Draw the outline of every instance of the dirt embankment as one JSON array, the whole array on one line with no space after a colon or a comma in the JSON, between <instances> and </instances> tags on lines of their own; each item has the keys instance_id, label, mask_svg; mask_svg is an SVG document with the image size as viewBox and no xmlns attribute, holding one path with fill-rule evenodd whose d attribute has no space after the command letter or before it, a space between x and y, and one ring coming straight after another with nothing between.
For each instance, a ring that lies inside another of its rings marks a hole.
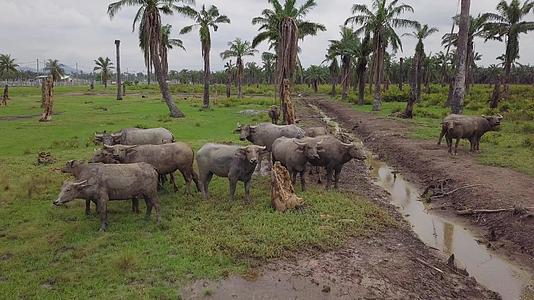
<instances>
[{"instance_id":1,"label":"dirt embankment","mask_svg":"<svg viewBox=\"0 0 534 300\"><path fill-rule=\"evenodd\" d=\"M438 180L447 180L448 190L471 186L457 191L445 197L433 200L433 204L442 208L444 212L454 214L459 210L496 209L519 207L534 207L534 178L509 169L481 165L476 160L476 154L470 154L466 148L453 158L446 152L446 146L437 146L438 127L436 130L436 140L428 141L411 139L406 136L412 129L410 124L398 120L380 117L367 113L358 112L347 105L337 102L316 99L310 101L317 105L328 114L335 117L346 128L351 128L364 142L367 147L371 149L390 164L399 168L405 176L418 183L423 189ZM479 229L489 247L505 254L521 263L534 267L534 216L530 214L520 214L511 211L502 213L476 214L464 217Z\"/></svg>"},{"instance_id":2,"label":"dirt embankment","mask_svg":"<svg viewBox=\"0 0 534 300\"><path fill-rule=\"evenodd\" d=\"M498 295L477 284L474 279L448 267L444 257L438 256L438 252L424 245L415 235L408 224L389 202L389 194L373 183L367 167L361 162L350 161L345 167L340 178L340 189L347 192L347 197L361 198L363 196L385 208L399 223L400 227L388 228L369 236L361 236L349 239L341 248L324 252L318 249L309 249L272 262L256 270L251 270L246 278L236 276L218 281L200 280L183 289L181 296L185 299L230 299L500 299ZM316 112L299 102L298 117L304 127L313 126L324 126ZM313 184L317 178L309 178L308 183Z\"/></svg>"}]
</instances>

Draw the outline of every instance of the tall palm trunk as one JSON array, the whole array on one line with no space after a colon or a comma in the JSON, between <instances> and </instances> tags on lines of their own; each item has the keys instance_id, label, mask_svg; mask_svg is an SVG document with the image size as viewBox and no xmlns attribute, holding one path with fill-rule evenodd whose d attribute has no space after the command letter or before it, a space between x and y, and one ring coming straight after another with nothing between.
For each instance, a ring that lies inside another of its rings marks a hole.
<instances>
[{"instance_id":1,"label":"tall palm trunk","mask_svg":"<svg viewBox=\"0 0 534 300\"><path fill-rule=\"evenodd\" d=\"M208 109L210 104L209 94L210 86L210 47L204 42L203 42L204 70L204 75L203 73L204 78L203 103L203 107L204 109Z\"/></svg>"},{"instance_id":2,"label":"tall palm trunk","mask_svg":"<svg viewBox=\"0 0 534 300\"><path fill-rule=\"evenodd\" d=\"M349 86L350 66L350 56L346 55L342 57L342 85L343 89L342 94L342 100L346 100L348 97Z\"/></svg>"},{"instance_id":3,"label":"tall palm trunk","mask_svg":"<svg viewBox=\"0 0 534 300\"><path fill-rule=\"evenodd\" d=\"M501 80L498 76L495 81L494 89L492 95L490 99L490 108L493 109L497 108L501 97Z\"/></svg>"},{"instance_id":4,"label":"tall palm trunk","mask_svg":"<svg viewBox=\"0 0 534 300\"><path fill-rule=\"evenodd\" d=\"M365 99L364 100L365 94L365 78L366 74L365 69L361 70L360 68L359 79L359 97L358 104L360 105L364 105Z\"/></svg>"},{"instance_id":5,"label":"tall palm trunk","mask_svg":"<svg viewBox=\"0 0 534 300\"><path fill-rule=\"evenodd\" d=\"M410 93L406 108L401 117L408 118L413 118L413 112L414 104L419 101L421 90L421 78L422 80L421 71L421 67L423 58L423 54L421 52L417 52L414 56L413 65L413 70L411 82L411 86Z\"/></svg>"},{"instance_id":6,"label":"tall palm trunk","mask_svg":"<svg viewBox=\"0 0 534 300\"><path fill-rule=\"evenodd\" d=\"M231 90L232 80L232 76L231 71L228 71L227 74L227 79L226 90L226 94L227 98L230 98L231 96Z\"/></svg>"},{"instance_id":7,"label":"tall palm trunk","mask_svg":"<svg viewBox=\"0 0 534 300\"><path fill-rule=\"evenodd\" d=\"M147 82L149 86L151 83L151 69L149 64L147 67Z\"/></svg>"},{"instance_id":8,"label":"tall palm trunk","mask_svg":"<svg viewBox=\"0 0 534 300\"><path fill-rule=\"evenodd\" d=\"M238 57L237 60L237 64L238 68L237 73L237 78L238 94L238 98L241 99L243 98L242 87L243 84L244 70L243 62L241 57Z\"/></svg>"},{"instance_id":9,"label":"tall palm trunk","mask_svg":"<svg viewBox=\"0 0 534 300\"><path fill-rule=\"evenodd\" d=\"M467 45L468 47L468 34L470 22L470 0L461 0L461 13L460 17L458 38L457 47L457 72L454 85L453 95L451 103L452 113L456 114L460 114L463 112L463 108L465 93L466 67Z\"/></svg>"},{"instance_id":10,"label":"tall palm trunk","mask_svg":"<svg viewBox=\"0 0 534 300\"><path fill-rule=\"evenodd\" d=\"M331 75L331 82L332 86L331 91L331 96L334 97L336 96L336 87L337 81L337 77L334 73L334 75Z\"/></svg>"},{"instance_id":11,"label":"tall palm trunk","mask_svg":"<svg viewBox=\"0 0 534 300\"><path fill-rule=\"evenodd\" d=\"M471 67L474 62L474 46L472 41L468 41L467 51L466 64L466 68L465 89L465 93L469 95L470 90L471 76Z\"/></svg>"},{"instance_id":12,"label":"tall palm trunk","mask_svg":"<svg viewBox=\"0 0 534 300\"><path fill-rule=\"evenodd\" d=\"M509 98L509 84L511 79L512 61L513 63L511 44L510 38L511 39L514 37L509 37L507 44L507 46L505 56L505 65L504 69L505 73L504 80L504 97L507 101Z\"/></svg>"},{"instance_id":13,"label":"tall palm trunk","mask_svg":"<svg viewBox=\"0 0 534 300\"><path fill-rule=\"evenodd\" d=\"M399 69L399 83L398 81L399 90L402 91L403 89L403 79L404 81L403 75L404 59L402 58L400 58Z\"/></svg>"},{"instance_id":14,"label":"tall palm trunk","mask_svg":"<svg viewBox=\"0 0 534 300\"><path fill-rule=\"evenodd\" d=\"M375 64L376 69L375 72L376 73L375 78L376 79L375 86L375 91L373 107L373 111L380 111L382 107L381 99L382 97L382 91L381 86L383 78L384 53L385 49L383 43L381 31L377 36L376 46L376 50L377 56Z\"/></svg>"}]
</instances>

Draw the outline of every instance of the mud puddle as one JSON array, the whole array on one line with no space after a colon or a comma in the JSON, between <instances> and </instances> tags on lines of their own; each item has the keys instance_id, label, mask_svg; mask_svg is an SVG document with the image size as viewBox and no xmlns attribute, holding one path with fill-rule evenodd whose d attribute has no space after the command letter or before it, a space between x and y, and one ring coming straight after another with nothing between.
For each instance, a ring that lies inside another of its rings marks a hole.
<instances>
[{"instance_id":1,"label":"mud puddle","mask_svg":"<svg viewBox=\"0 0 534 300\"><path fill-rule=\"evenodd\" d=\"M454 254L456 263L459 267L464 268L482 285L498 293L505 299L520 299L528 293L532 293L532 279L529 272L488 250L486 246L477 242L477 237L456 220L448 219L438 215L427 209L424 204L419 198L421 191L413 184L404 179L399 173L385 163L374 158L371 152L367 152L369 159L365 162L371 168L370 175L375 179L375 183L391 194L392 203L411 225L413 230L425 244L440 251L447 256ZM347 135L339 124L314 105L308 105L321 115L323 121L337 133ZM356 137L349 134L354 140L359 141Z\"/></svg>"}]
</instances>

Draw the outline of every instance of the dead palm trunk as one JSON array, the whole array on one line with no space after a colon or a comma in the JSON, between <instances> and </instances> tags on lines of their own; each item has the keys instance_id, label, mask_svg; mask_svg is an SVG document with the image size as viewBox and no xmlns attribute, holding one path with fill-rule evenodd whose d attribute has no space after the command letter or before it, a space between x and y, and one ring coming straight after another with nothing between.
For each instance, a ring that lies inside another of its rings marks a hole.
<instances>
[{"instance_id":1,"label":"dead palm trunk","mask_svg":"<svg viewBox=\"0 0 534 300\"><path fill-rule=\"evenodd\" d=\"M116 64L117 78L116 82L117 86L117 100L123 100L121 88L122 88L121 83L121 75L120 56L120 40L115 40L116 50Z\"/></svg>"},{"instance_id":2,"label":"dead palm trunk","mask_svg":"<svg viewBox=\"0 0 534 300\"><path fill-rule=\"evenodd\" d=\"M244 69L243 62L240 56L237 59L237 80L238 94L238 98L241 99L243 98L242 88L244 73Z\"/></svg>"},{"instance_id":3,"label":"dead palm trunk","mask_svg":"<svg viewBox=\"0 0 534 300\"><path fill-rule=\"evenodd\" d=\"M470 19L470 0L461 0L461 13L460 17L458 38L457 47L457 72L454 85L453 95L451 103L452 113L456 114L460 114L463 112L463 108L465 93L466 67L466 60L468 41L468 35Z\"/></svg>"},{"instance_id":4,"label":"dead palm trunk","mask_svg":"<svg viewBox=\"0 0 534 300\"><path fill-rule=\"evenodd\" d=\"M290 98L290 94L291 86L290 81L293 77L294 72L296 65L296 59L298 48L298 28L294 20L290 17L286 17L282 21L280 29L280 39L277 51L277 83L281 86L279 87L280 95L281 107L285 124L295 124L295 119L294 108Z\"/></svg>"}]
</instances>

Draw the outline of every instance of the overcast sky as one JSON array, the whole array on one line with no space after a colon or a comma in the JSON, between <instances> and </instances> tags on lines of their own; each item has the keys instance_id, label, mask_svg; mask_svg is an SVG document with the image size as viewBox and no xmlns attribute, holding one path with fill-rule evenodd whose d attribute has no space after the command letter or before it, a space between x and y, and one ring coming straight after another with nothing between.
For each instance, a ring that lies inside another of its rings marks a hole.
<instances>
[{"instance_id":1,"label":"overcast sky","mask_svg":"<svg viewBox=\"0 0 534 300\"><path fill-rule=\"evenodd\" d=\"M108 56L114 60L114 39L122 40L122 65L124 71L144 71L144 65L141 53L138 47L137 33L132 33L132 22L136 9L123 9L112 21L106 14L107 6L114 1L105 0L0 0L0 53L11 54L21 66L35 68L37 58L41 61L50 58L58 59L66 65L73 67L78 63L80 70L91 71L93 67L93 60L100 56ZM197 9L204 3L217 5L222 13L226 15L232 20L231 24L220 26L219 31L212 35L212 68L216 70L221 69L224 63L218 54L227 47L227 42L237 37L250 40L257 34L257 27L251 26L251 18L260 15L262 10L268 6L266 0L208 0L204 2L197 0ZM338 38L339 27L350 14L351 6L355 3L370 4L371 0L316 0L319 6L309 14L309 20L322 23L328 30L314 37L307 37L301 44L301 60L305 66L322 63L329 40ZM443 34L451 30L451 17L457 13L457 0L403 0L413 6L416 12L405 16L438 28L440 31L426 41L426 51L435 53L441 50L440 41ZM172 50L169 56L170 70L190 69L202 69L202 63L198 30L179 37L178 30L192 21L178 15L163 18L163 23L173 24L174 36L184 40L187 51ZM484 44L482 40L476 40L476 51L482 54L482 65L488 65L496 62L495 58L505 52L504 43L490 42ZM520 62L524 64L534 64L534 33L521 36ZM472 0L472 15L484 12L493 11L498 0ZM403 52L397 56L411 56L416 43L413 38L403 37ZM267 49L263 46L259 46L260 53ZM534 21L534 13L528 19ZM259 57L252 59L259 62Z\"/></svg>"}]
</instances>

